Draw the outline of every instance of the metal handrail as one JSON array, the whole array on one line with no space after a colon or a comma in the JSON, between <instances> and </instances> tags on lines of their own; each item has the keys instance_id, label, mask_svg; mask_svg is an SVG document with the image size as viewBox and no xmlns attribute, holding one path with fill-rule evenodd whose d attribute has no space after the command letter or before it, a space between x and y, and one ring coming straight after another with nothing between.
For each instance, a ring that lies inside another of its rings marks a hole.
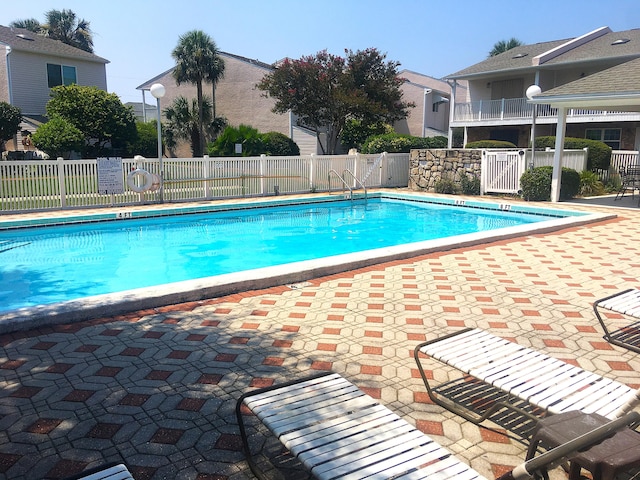
<instances>
[{"instance_id":1,"label":"metal handrail","mask_svg":"<svg viewBox=\"0 0 640 480\"><path fill-rule=\"evenodd\" d=\"M348 184L344 178L334 169L331 169L328 173L328 180L330 185L330 181L331 173L334 173L342 182L344 186L348 189L350 193L349 192L350 200L353 196L353 192L352 189Z\"/></svg>"},{"instance_id":2,"label":"metal handrail","mask_svg":"<svg viewBox=\"0 0 640 480\"><path fill-rule=\"evenodd\" d=\"M367 192L366 187L363 182L358 179L350 170L346 169L343 172L343 182L345 173L349 173L353 179L356 184L360 184L364 191L365 197L366 200L367 196Z\"/></svg>"}]
</instances>

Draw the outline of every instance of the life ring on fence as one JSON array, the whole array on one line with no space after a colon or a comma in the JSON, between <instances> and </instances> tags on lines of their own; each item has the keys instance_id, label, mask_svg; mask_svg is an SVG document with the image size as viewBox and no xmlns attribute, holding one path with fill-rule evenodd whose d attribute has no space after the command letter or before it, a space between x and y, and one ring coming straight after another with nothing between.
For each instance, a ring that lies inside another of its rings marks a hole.
<instances>
[{"instance_id":1,"label":"life ring on fence","mask_svg":"<svg viewBox=\"0 0 640 480\"><path fill-rule=\"evenodd\" d=\"M142 193L150 190L153 185L154 181L153 175L145 170L140 168L136 168L130 172L127 176L127 184L131 190L138 193ZM143 185L138 185L136 182L136 176L142 176L144 180Z\"/></svg>"}]
</instances>

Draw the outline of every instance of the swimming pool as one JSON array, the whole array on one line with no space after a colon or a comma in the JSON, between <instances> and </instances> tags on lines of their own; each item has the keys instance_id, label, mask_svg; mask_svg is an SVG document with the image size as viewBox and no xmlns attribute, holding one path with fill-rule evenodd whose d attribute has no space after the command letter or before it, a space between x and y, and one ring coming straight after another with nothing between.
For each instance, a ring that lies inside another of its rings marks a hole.
<instances>
[{"instance_id":1,"label":"swimming pool","mask_svg":"<svg viewBox=\"0 0 640 480\"><path fill-rule=\"evenodd\" d=\"M98 307L103 314L219 295L240 289L262 288L267 284L296 283L310 278L392 259L405 258L451 245L471 244L500 236L520 235L524 232L593 220L583 213L446 198L388 194L370 196L367 200L337 201L336 197L316 197L296 202L281 200L221 207L207 206L142 212L135 217L132 211L119 212L118 221L91 223L95 220L115 219L113 213L88 217L81 215L53 221L66 224L24 229L25 224L2 222L0 233L0 324L4 318L53 316L85 316Z\"/></svg>"}]
</instances>

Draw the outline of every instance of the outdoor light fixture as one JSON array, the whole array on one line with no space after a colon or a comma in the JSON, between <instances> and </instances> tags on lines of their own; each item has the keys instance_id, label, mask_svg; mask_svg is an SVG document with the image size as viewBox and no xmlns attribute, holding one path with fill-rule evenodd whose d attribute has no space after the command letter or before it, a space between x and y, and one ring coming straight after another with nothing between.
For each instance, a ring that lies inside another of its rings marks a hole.
<instances>
[{"instance_id":1,"label":"outdoor light fixture","mask_svg":"<svg viewBox=\"0 0 640 480\"><path fill-rule=\"evenodd\" d=\"M151 95L156 98L157 102L157 143L160 177L160 186L159 190L160 202L163 202L164 174L163 170L162 149L161 126L161 118L160 99L165 96L166 91L165 87L159 83L155 83L150 88Z\"/></svg>"},{"instance_id":2,"label":"outdoor light fixture","mask_svg":"<svg viewBox=\"0 0 640 480\"><path fill-rule=\"evenodd\" d=\"M534 104L532 111L532 120L531 137L532 153L531 158L530 169L533 169L535 162L535 130L537 111L537 104ZM539 95L542 91L540 87L534 84L528 87L525 93L527 98L530 100L535 96Z\"/></svg>"}]
</instances>

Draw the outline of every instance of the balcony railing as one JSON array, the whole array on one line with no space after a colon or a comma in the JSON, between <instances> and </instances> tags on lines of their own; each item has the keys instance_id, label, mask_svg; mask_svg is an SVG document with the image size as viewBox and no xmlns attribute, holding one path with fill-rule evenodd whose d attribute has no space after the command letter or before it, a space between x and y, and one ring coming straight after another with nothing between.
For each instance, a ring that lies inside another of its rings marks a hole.
<instances>
[{"instance_id":1,"label":"balcony railing","mask_svg":"<svg viewBox=\"0 0 640 480\"><path fill-rule=\"evenodd\" d=\"M453 123L481 122L494 123L502 121L506 123L513 123L518 122L531 123L533 114L533 105L529 104L526 98L514 98L516 99L483 100L472 102L455 104ZM617 112L583 109L571 109L567 111L567 118L586 121L602 121L604 116L610 121L612 117L622 120L635 120L640 119L640 113ZM539 104L536 117L542 122L557 119L557 109L547 104Z\"/></svg>"}]
</instances>

